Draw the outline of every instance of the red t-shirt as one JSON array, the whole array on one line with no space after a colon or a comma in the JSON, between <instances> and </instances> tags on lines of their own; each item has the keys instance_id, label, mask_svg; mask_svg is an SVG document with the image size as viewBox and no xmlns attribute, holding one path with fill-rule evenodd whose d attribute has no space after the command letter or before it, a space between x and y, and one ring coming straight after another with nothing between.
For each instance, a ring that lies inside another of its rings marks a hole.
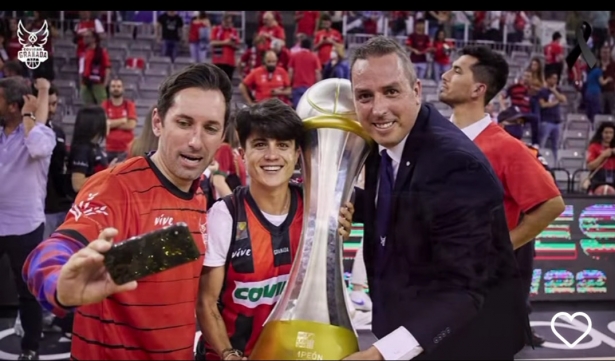
<instances>
[{"instance_id":1,"label":"red t-shirt","mask_svg":"<svg viewBox=\"0 0 615 361\"><path fill-rule=\"evenodd\" d=\"M302 49L290 56L289 68L293 70L292 88L303 87L309 87L315 84L317 79L315 73L321 69L321 64L317 56L312 52L306 49Z\"/></svg>"},{"instance_id":2,"label":"red t-shirt","mask_svg":"<svg viewBox=\"0 0 615 361\"><path fill-rule=\"evenodd\" d=\"M243 84L249 89L254 90L255 101L258 102L267 99L274 98L271 94L273 89L280 89L290 87L290 80L287 71L280 67L278 67L270 74L264 66L260 66L252 71L243 81ZM287 96L276 96L283 101L290 104Z\"/></svg>"},{"instance_id":3,"label":"red t-shirt","mask_svg":"<svg viewBox=\"0 0 615 361\"><path fill-rule=\"evenodd\" d=\"M83 56L86 50L86 45L82 36L88 31L101 33L105 31L98 19L94 19L92 20L84 20L78 22L75 28L75 31L77 35L77 58Z\"/></svg>"},{"instance_id":4,"label":"red t-shirt","mask_svg":"<svg viewBox=\"0 0 615 361\"><path fill-rule=\"evenodd\" d=\"M563 54L563 48L559 41L552 41L552 42L545 46L544 50L545 60L545 64L549 64L558 62L558 61L557 57Z\"/></svg>"},{"instance_id":5,"label":"red t-shirt","mask_svg":"<svg viewBox=\"0 0 615 361\"><path fill-rule=\"evenodd\" d=\"M107 99L102 102L101 106L105 111L109 120L115 120L123 118L127 118L129 120L137 120L136 108L134 102L125 99L120 105L114 105L110 99ZM129 144L131 143L134 138L134 131L116 128L110 130L108 135L106 138L106 150L110 152L127 152Z\"/></svg>"},{"instance_id":6,"label":"red t-shirt","mask_svg":"<svg viewBox=\"0 0 615 361\"><path fill-rule=\"evenodd\" d=\"M591 162L598 158L603 151L607 149L607 147L605 147L600 143L592 143L588 145L587 156L587 163ZM609 157L604 165L601 169L610 170L615 170L615 157Z\"/></svg>"},{"instance_id":7,"label":"red t-shirt","mask_svg":"<svg viewBox=\"0 0 615 361\"><path fill-rule=\"evenodd\" d=\"M99 66L94 66L94 62L95 58L96 50L91 48L86 50L83 60L83 71L82 76L85 78L89 78L92 83L99 84L103 83L106 75L106 71L110 71L111 65L108 53L106 49L102 48L102 57L100 60Z\"/></svg>"},{"instance_id":8,"label":"red t-shirt","mask_svg":"<svg viewBox=\"0 0 615 361\"><path fill-rule=\"evenodd\" d=\"M260 27L258 33L260 35L267 34L276 39L285 40L286 40L284 28L279 25L275 25L271 27L264 26ZM266 49L270 49L271 47L271 43L272 39L268 37L265 42Z\"/></svg>"},{"instance_id":9,"label":"red t-shirt","mask_svg":"<svg viewBox=\"0 0 615 361\"><path fill-rule=\"evenodd\" d=\"M323 40L324 38L328 38L338 43L342 43L343 38L339 31L335 29L320 29L316 34L314 43L317 44ZM333 48L333 44L322 44L318 49L318 56L321 64L326 64L330 59L331 52Z\"/></svg>"},{"instance_id":10,"label":"red t-shirt","mask_svg":"<svg viewBox=\"0 0 615 361\"><path fill-rule=\"evenodd\" d=\"M315 33L316 27L320 13L319 11L296 11L297 15L303 12L303 16L297 23L297 33L302 33L308 35L306 36L311 36Z\"/></svg>"},{"instance_id":11,"label":"red t-shirt","mask_svg":"<svg viewBox=\"0 0 615 361\"><path fill-rule=\"evenodd\" d=\"M9 58L11 60L17 59L18 55L18 52L22 50L22 45L21 45L17 36L14 36L9 39L6 50Z\"/></svg>"},{"instance_id":12,"label":"red t-shirt","mask_svg":"<svg viewBox=\"0 0 615 361\"><path fill-rule=\"evenodd\" d=\"M189 30L189 34L188 39L190 43L198 43L200 39L199 33L200 29L209 26L199 21L192 21L190 24Z\"/></svg>"},{"instance_id":13,"label":"red t-shirt","mask_svg":"<svg viewBox=\"0 0 615 361\"><path fill-rule=\"evenodd\" d=\"M284 68L286 70L288 70L290 58L291 56L290 50L286 47L282 47L279 54L277 54L278 58L278 62L277 66Z\"/></svg>"},{"instance_id":14,"label":"red t-shirt","mask_svg":"<svg viewBox=\"0 0 615 361\"><path fill-rule=\"evenodd\" d=\"M450 64L450 55L451 51L454 47L453 43L449 41L441 41L437 40L433 43L435 50L434 55L434 62L442 65L446 65Z\"/></svg>"},{"instance_id":15,"label":"red t-shirt","mask_svg":"<svg viewBox=\"0 0 615 361\"><path fill-rule=\"evenodd\" d=\"M509 135L505 130L493 123L492 123L473 140L486 156L503 186L504 190L504 204L506 217L509 230L514 229L519 224L521 213L526 213L541 204L553 198L561 195L552 176L548 173L540 162L523 143Z\"/></svg>"},{"instance_id":16,"label":"red t-shirt","mask_svg":"<svg viewBox=\"0 0 615 361\"><path fill-rule=\"evenodd\" d=\"M255 69L260 62L264 53L256 47L252 47L247 49L242 55L241 54L240 63L242 67L242 76L247 77L251 71Z\"/></svg>"},{"instance_id":17,"label":"red t-shirt","mask_svg":"<svg viewBox=\"0 0 615 361\"><path fill-rule=\"evenodd\" d=\"M215 155L215 159L218 163L219 167L219 171L225 173L229 175L233 174L238 176L240 180L242 185L246 185L247 179L245 165L240 155L233 150L229 144L223 143L218 150Z\"/></svg>"},{"instance_id":18,"label":"red t-shirt","mask_svg":"<svg viewBox=\"0 0 615 361\"><path fill-rule=\"evenodd\" d=\"M428 35L424 34L419 34L413 33L408 36L406 42L406 46L411 47L419 51L424 51L430 47L430 39ZM426 63L427 59L426 54L417 54L411 53L410 58L413 63Z\"/></svg>"},{"instance_id":19,"label":"red t-shirt","mask_svg":"<svg viewBox=\"0 0 615 361\"><path fill-rule=\"evenodd\" d=\"M236 48L229 45L224 45L220 46L212 46L212 63L217 64L235 66L235 60ZM222 26L216 26L212 29L211 36L211 40L223 41L231 39L233 41L238 45L240 41L239 35L237 29L231 27L227 28Z\"/></svg>"}]
</instances>

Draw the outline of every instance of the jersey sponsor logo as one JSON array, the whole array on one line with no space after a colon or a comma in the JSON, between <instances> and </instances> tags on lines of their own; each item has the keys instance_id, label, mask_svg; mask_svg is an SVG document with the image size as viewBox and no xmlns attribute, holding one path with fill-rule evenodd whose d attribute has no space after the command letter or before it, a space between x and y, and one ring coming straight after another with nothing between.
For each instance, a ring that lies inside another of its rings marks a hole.
<instances>
[{"instance_id":1,"label":"jersey sponsor logo","mask_svg":"<svg viewBox=\"0 0 615 361\"><path fill-rule=\"evenodd\" d=\"M234 259L240 257L246 256L247 257L251 256L251 249L237 249L232 252L231 258Z\"/></svg>"},{"instance_id":2,"label":"jersey sponsor logo","mask_svg":"<svg viewBox=\"0 0 615 361\"><path fill-rule=\"evenodd\" d=\"M235 288L233 292L233 301L237 304L252 309L260 305L272 305L276 303L283 292L289 278L289 275L281 275L263 281L255 282L243 282L235 281Z\"/></svg>"},{"instance_id":3,"label":"jersey sponsor logo","mask_svg":"<svg viewBox=\"0 0 615 361\"><path fill-rule=\"evenodd\" d=\"M283 248L276 249L273 251L274 255L275 256L281 254L290 252L288 247L281 247Z\"/></svg>"},{"instance_id":4,"label":"jersey sponsor logo","mask_svg":"<svg viewBox=\"0 0 615 361\"><path fill-rule=\"evenodd\" d=\"M89 193L85 201L80 201L79 203L73 204L69 212L69 213L73 215L76 222L83 216L88 217L94 215L101 215L108 216L107 210L107 206L104 205L100 206L95 206L90 203L95 198L98 193Z\"/></svg>"},{"instance_id":5,"label":"jersey sponsor logo","mask_svg":"<svg viewBox=\"0 0 615 361\"><path fill-rule=\"evenodd\" d=\"M154 222L156 226L168 226L173 224L175 222L174 221L173 217L170 217L163 214L160 215L156 217Z\"/></svg>"}]
</instances>

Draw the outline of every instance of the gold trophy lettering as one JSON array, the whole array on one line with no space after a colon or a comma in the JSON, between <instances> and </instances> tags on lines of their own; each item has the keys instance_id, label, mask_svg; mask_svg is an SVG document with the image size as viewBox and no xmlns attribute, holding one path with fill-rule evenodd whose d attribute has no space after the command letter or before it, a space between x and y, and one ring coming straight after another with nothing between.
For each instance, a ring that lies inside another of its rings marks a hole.
<instances>
[{"instance_id":1,"label":"gold trophy lettering","mask_svg":"<svg viewBox=\"0 0 615 361\"><path fill-rule=\"evenodd\" d=\"M304 219L300 245L294 261L286 288L266 322L262 332L250 356L250 360L339 360L359 350L357 335L352 325L347 306L348 296L343 278L342 241L337 231L339 210L351 197L353 189L373 142L356 119L350 81L343 79L327 79L316 84L307 90L299 102L297 112L304 122L307 133L303 154L302 176L304 181Z\"/></svg>"}]
</instances>

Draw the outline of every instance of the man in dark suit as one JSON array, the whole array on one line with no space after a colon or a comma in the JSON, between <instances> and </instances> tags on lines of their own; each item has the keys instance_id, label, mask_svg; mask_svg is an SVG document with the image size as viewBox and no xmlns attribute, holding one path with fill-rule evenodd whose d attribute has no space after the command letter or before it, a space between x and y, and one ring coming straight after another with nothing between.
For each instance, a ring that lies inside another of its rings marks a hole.
<instances>
[{"instance_id":1,"label":"man in dark suit","mask_svg":"<svg viewBox=\"0 0 615 361\"><path fill-rule=\"evenodd\" d=\"M432 106L421 102L421 85L404 49L393 39L375 37L356 50L350 63L357 118L378 144L366 162L365 191L356 190L356 221L364 223L364 256L373 304L372 332L380 339L367 350L350 355L347 359L394 360L425 359L513 359L515 353L524 346L524 330L529 330L522 289L507 227L503 205L503 189L485 156L473 142Z\"/></svg>"}]
</instances>

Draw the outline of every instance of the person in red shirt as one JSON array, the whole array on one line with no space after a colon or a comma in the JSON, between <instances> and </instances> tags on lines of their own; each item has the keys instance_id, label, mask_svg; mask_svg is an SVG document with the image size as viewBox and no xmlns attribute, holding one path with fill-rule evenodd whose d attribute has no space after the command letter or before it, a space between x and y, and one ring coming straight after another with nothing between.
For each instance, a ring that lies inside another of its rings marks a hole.
<instances>
[{"instance_id":1,"label":"person in red shirt","mask_svg":"<svg viewBox=\"0 0 615 361\"><path fill-rule=\"evenodd\" d=\"M127 156L129 145L134 140L134 132L137 122L137 117L136 108L134 102L124 98L124 89L122 80L118 79L113 79L110 83L110 94L111 98L103 101L101 106L106 112L108 126L110 130L106 138L106 150L109 164L115 159L122 162Z\"/></svg>"},{"instance_id":2,"label":"person in red shirt","mask_svg":"<svg viewBox=\"0 0 615 361\"><path fill-rule=\"evenodd\" d=\"M591 178L591 182L587 192L592 193L598 186L605 185L615 187L615 123L608 121L601 123L590 141L587 151L587 157L586 161L589 172L595 172Z\"/></svg>"},{"instance_id":3,"label":"person in red shirt","mask_svg":"<svg viewBox=\"0 0 615 361\"><path fill-rule=\"evenodd\" d=\"M226 130L224 141L216 153L215 160L218 168L216 169L217 173L224 176L225 181L230 192L240 186L245 186L247 183L247 178L245 164L241 154L241 149L238 138L237 130L233 127ZM217 194L220 198L225 195Z\"/></svg>"},{"instance_id":4,"label":"person in red shirt","mask_svg":"<svg viewBox=\"0 0 615 361\"><path fill-rule=\"evenodd\" d=\"M322 66L317 56L311 51L312 45L310 39L306 38L301 41L301 50L291 55L288 69L292 90L291 96L293 108L297 107L299 101L307 89L322 79Z\"/></svg>"},{"instance_id":5,"label":"person in red shirt","mask_svg":"<svg viewBox=\"0 0 615 361\"><path fill-rule=\"evenodd\" d=\"M289 97L291 93L291 86L289 76L286 70L281 67L277 66L278 61L276 53L270 50L266 52L263 58L263 65L251 71L249 75L242 82L239 87L240 91L248 105L267 99L276 97L290 105ZM252 98L251 91L254 93Z\"/></svg>"},{"instance_id":6,"label":"person in red shirt","mask_svg":"<svg viewBox=\"0 0 615 361\"><path fill-rule=\"evenodd\" d=\"M17 35L18 21L14 17L9 20L9 35L8 40L6 43L6 50L9 60L17 59L18 55L18 52L22 50L22 46Z\"/></svg>"},{"instance_id":7,"label":"person in red shirt","mask_svg":"<svg viewBox=\"0 0 615 361\"><path fill-rule=\"evenodd\" d=\"M265 25L265 21L264 18L267 13L271 13L273 15L276 22L281 25L283 21L280 11L259 11L257 15L257 20L258 26L259 28Z\"/></svg>"},{"instance_id":8,"label":"person in red shirt","mask_svg":"<svg viewBox=\"0 0 615 361\"><path fill-rule=\"evenodd\" d=\"M239 61L239 72L243 78L247 77L252 70L261 65L264 54L267 49L265 49L265 39L256 35L255 35L252 42L252 46L246 49L242 55Z\"/></svg>"},{"instance_id":9,"label":"person in red shirt","mask_svg":"<svg viewBox=\"0 0 615 361\"><path fill-rule=\"evenodd\" d=\"M55 77L54 68L53 45L54 40L58 35L58 31L51 22L47 23L49 34L46 43L43 45L43 49L47 51L48 55L48 59L40 64L38 68L32 70L32 78L45 78L52 82ZM30 25L28 30L31 32L37 32L43 27L45 19L41 15L41 11L33 11L34 19Z\"/></svg>"},{"instance_id":10,"label":"person in red shirt","mask_svg":"<svg viewBox=\"0 0 615 361\"><path fill-rule=\"evenodd\" d=\"M332 23L331 16L327 14L323 14L321 17L321 30L316 32L314 43L314 47L317 51L319 59L322 65L326 63L330 60L331 52L335 45L339 44L343 45L343 38L340 32L335 29L331 28Z\"/></svg>"},{"instance_id":11,"label":"person in red shirt","mask_svg":"<svg viewBox=\"0 0 615 361\"><path fill-rule=\"evenodd\" d=\"M295 11L295 20L297 25L295 34L304 34L311 38L314 36L318 29L317 27L320 14L320 11Z\"/></svg>"},{"instance_id":12,"label":"person in red shirt","mask_svg":"<svg viewBox=\"0 0 615 361\"><path fill-rule=\"evenodd\" d=\"M289 62L290 60L291 54L290 50L286 47L284 42L278 41L277 41L272 44L272 49L276 54L278 58L278 63L277 65L283 68L288 71Z\"/></svg>"},{"instance_id":13,"label":"person in red shirt","mask_svg":"<svg viewBox=\"0 0 615 361\"><path fill-rule=\"evenodd\" d=\"M88 31L83 36L85 42L88 47L85 52L83 57L80 61L81 86L80 93L84 104L99 104L107 98L107 93L106 88L109 83L111 72L111 63L107 50L101 46L99 34Z\"/></svg>"},{"instance_id":14,"label":"person in red shirt","mask_svg":"<svg viewBox=\"0 0 615 361\"><path fill-rule=\"evenodd\" d=\"M76 51L78 60L84 56L88 46L87 42L85 37L88 32L92 32L98 34L99 36L105 33L104 27L99 19L92 19L91 11L79 11L80 20L75 26L74 32L75 34L75 41L77 45Z\"/></svg>"},{"instance_id":15,"label":"person in red shirt","mask_svg":"<svg viewBox=\"0 0 615 361\"><path fill-rule=\"evenodd\" d=\"M259 28L257 37L264 38L265 42L265 47L267 50L271 49L272 42L276 41L280 41L285 44L286 37L284 28L276 21L272 12L266 12L263 16L264 25Z\"/></svg>"},{"instance_id":16,"label":"person in red shirt","mask_svg":"<svg viewBox=\"0 0 615 361\"><path fill-rule=\"evenodd\" d=\"M445 39L445 33L443 29L439 29L436 33L435 38L433 42L433 64L434 78L436 82L440 82L442 74L449 70L451 66L450 55L454 49L454 43Z\"/></svg>"},{"instance_id":17,"label":"person in red shirt","mask_svg":"<svg viewBox=\"0 0 615 361\"><path fill-rule=\"evenodd\" d=\"M561 44L562 35L557 31L552 34L552 42L548 44L544 47L545 63L545 74L551 74L555 73L558 75L558 79L561 79L561 77L564 65L564 60L565 56L563 47Z\"/></svg>"},{"instance_id":18,"label":"person in red shirt","mask_svg":"<svg viewBox=\"0 0 615 361\"><path fill-rule=\"evenodd\" d=\"M424 79L426 76L428 66L427 61L427 54L430 50L431 46L431 42L429 37L425 32L425 19L420 19L415 21L414 32L407 37L406 46L410 54L410 58L415 67L418 79Z\"/></svg>"},{"instance_id":19,"label":"person in red shirt","mask_svg":"<svg viewBox=\"0 0 615 361\"><path fill-rule=\"evenodd\" d=\"M484 108L505 86L508 76L508 65L504 57L487 47L464 47L460 56L453 64L453 68L442 76L443 83L439 96L440 100L453 108L452 121L481 149L488 159L504 188L504 208L512 245L516 251L517 259L525 284L528 303L533 271L533 239L537 236L565 210L565 203L552 177L527 147L493 122L490 116L485 114ZM543 339L536 335L532 341L542 343Z\"/></svg>"},{"instance_id":20,"label":"person in red shirt","mask_svg":"<svg viewBox=\"0 0 615 361\"><path fill-rule=\"evenodd\" d=\"M228 75L229 79L232 79L235 70L236 64L235 54L240 44L240 38L237 30L233 26L233 17L229 14L225 14L222 21L222 24L213 28L211 34L212 63L219 67Z\"/></svg>"},{"instance_id":21,"label":"person in red shirt","mask_svg":"<svg viewBox=\"0 0 615 361\"><path fill-rule=\"evenodd\" d=\"M72 312L75 316L71 353L74 359L113 360L192 360L196 326L195 311L207 237L206 200L199 186L201 175L212 161L215 152L222 142L224 132L229 121L229 110L232 94L232 83L218 67L206 63L187 66L168 78L160 87L161 96L152 117L153 131L159 138L159 149L149 156L137 156L92 176L84 185L66 219L59 229L30 253L23 268L22 276L31 292L44 307L60 317ZM156 230L177 222L187 223L201 255L198 260L144 278L136 282L118 285L111 281L103 262L104 254L115 243Z\"/></svg>"},{"instance_id":22,"label":"person in red shirt","mask_svg":"<svg viewBox=\"0 0 615 361\"><path fill-rule=\"evenodd\" d=\"M207 57L207 53L210 40L210 36L211 24L206 12L204 11L199 11L199 15L192 18L189 27L188 41L189 43L190 51L193 62L198 63L204 62Z\"/></svg>"}]
</instances>

